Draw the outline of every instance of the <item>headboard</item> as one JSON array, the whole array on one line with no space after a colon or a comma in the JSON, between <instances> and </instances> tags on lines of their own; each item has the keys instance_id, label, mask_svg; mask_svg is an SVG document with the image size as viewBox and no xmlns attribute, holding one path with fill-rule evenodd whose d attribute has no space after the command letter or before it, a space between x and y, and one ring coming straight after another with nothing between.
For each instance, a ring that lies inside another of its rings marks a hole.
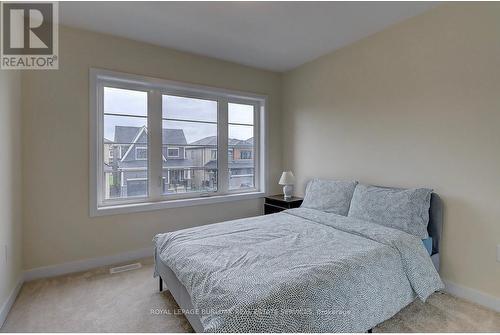
<instances>
[{"instance_id":1,"label":"headboard","mask_svg":"<svg viewBox=\"0 0 500 335\"><path fill-rule=\"evenodd\" d=\"M431 197L429 213L429 222L427 230L428 230L428 235L432 237L433 243L432 254L435 254L439 252L440 243L442 234L443 220L443 210L442 201L440 197L436 193L432 193Z\"/></svg>"}]
</instances>

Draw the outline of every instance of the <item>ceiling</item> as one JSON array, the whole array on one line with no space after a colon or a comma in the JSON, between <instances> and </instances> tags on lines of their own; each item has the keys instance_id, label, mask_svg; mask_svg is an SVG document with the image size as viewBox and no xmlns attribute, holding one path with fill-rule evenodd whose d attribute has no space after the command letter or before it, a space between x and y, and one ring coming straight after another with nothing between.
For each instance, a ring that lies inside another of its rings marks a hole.
<instances>
[{"instance_id":1,"label":"ceiling","mask_svg":"<svg viewBox=\"0 0 500 335\"><path fill-rule=\"evenodd\" d=\"M421 13L435 6L435 2L176 2L132 2L60 2L60 17L61 24L123 37L264 69L276 71L286 71L383 29L390 25Z\"/></svg>"}]
</instances>

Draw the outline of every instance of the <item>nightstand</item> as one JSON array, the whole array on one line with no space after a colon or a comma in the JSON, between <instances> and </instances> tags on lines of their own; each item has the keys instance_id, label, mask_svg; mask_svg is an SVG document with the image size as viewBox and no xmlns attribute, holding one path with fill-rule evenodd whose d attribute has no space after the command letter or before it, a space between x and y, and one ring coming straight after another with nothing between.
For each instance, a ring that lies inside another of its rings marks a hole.
<instances>
[{"instance_id":1,"label":"nightstand","mask_svg":"<svg viewBox=\"0 0 500 335\"><path fill-rule=\"evenodd\" d=\"M264 214L270 214L279 212L288 209L300 207L304 198L296 197L295 196L288 200L284 199L283 195L275 195L271 196L265 197Z\"/></svg>"}]
</instances>

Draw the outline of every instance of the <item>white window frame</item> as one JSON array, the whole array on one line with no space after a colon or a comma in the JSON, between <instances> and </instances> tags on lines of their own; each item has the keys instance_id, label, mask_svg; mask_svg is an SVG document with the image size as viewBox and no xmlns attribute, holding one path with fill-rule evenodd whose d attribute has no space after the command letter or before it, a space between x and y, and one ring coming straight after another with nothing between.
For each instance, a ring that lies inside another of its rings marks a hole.
<instances>
[{"instance_id":1,"label":"white window frame","mask_svg":"<svg viewBox=\"0 0 500 335\"><path fill-rule=\"evenodd\" d=\"M149 77L91 68L89 72L90 140L90 189L89 196L91 216L96 216L145 211L188 206L208 204L265 197L266 192L267 176L266 123L267 97L263 95L190 84ZM162 94L180 95L187 97L216 100L218 104L218 151L228 152L228 102L254 105L254 188L239 190L229 190L228 155L218 155L218 187L216 192L204 193L189 193L170 195L162 195ZM103 86L145 91L148 92L148 193L148 197L139 197L120 199L105 199L104 193L103 152L103 125L104 121L103 104Z\"/></svg>"},{"instance_id":2,"label":"white window frame","mask_svg":"<svg viewBox=\"0 0 500 335\"><path fill-rule=\"evenodd\" d=\"M135 149L135 160L147 160L148 154L148 147L146 146L137 146L136 144ZM146 150L146 158L138 158L137 151L139 150L137 149L142 150Z\"/></svg>"}]
</instances>

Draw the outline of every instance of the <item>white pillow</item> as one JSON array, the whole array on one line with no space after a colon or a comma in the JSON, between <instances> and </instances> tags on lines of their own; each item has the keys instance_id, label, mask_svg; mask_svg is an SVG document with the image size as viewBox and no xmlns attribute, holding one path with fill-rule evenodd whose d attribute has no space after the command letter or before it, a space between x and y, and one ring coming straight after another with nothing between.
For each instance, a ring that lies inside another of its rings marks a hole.
<instances>
[{"instance_id":1,"label":"white pillow","mask_svg":"<svg viewBox=\"0 0 500 335\"><path fill-rule=\"evenodd\" d=\"M429 222L429 213L430 201L432 190L424 188L410 189L390 188L359 184L356 188L354 192L348 216L359 219L373 222L382 225L404 231L408 233L424 239L428 237L427 226Z\"/></svg>"},{"instance_id":2,"label":"white pillow","mask_svg":"<svg viewBox=\"0 0 500 335\"><path fill-rule=\"evenodd\" d=\"M356 181L340 181L319 179L315 178L309 182L306 188L305 196L301 207L319 210L344 216L348 215L351 200L356 186L358 182Z\"/></svg>"}]
</instances>

